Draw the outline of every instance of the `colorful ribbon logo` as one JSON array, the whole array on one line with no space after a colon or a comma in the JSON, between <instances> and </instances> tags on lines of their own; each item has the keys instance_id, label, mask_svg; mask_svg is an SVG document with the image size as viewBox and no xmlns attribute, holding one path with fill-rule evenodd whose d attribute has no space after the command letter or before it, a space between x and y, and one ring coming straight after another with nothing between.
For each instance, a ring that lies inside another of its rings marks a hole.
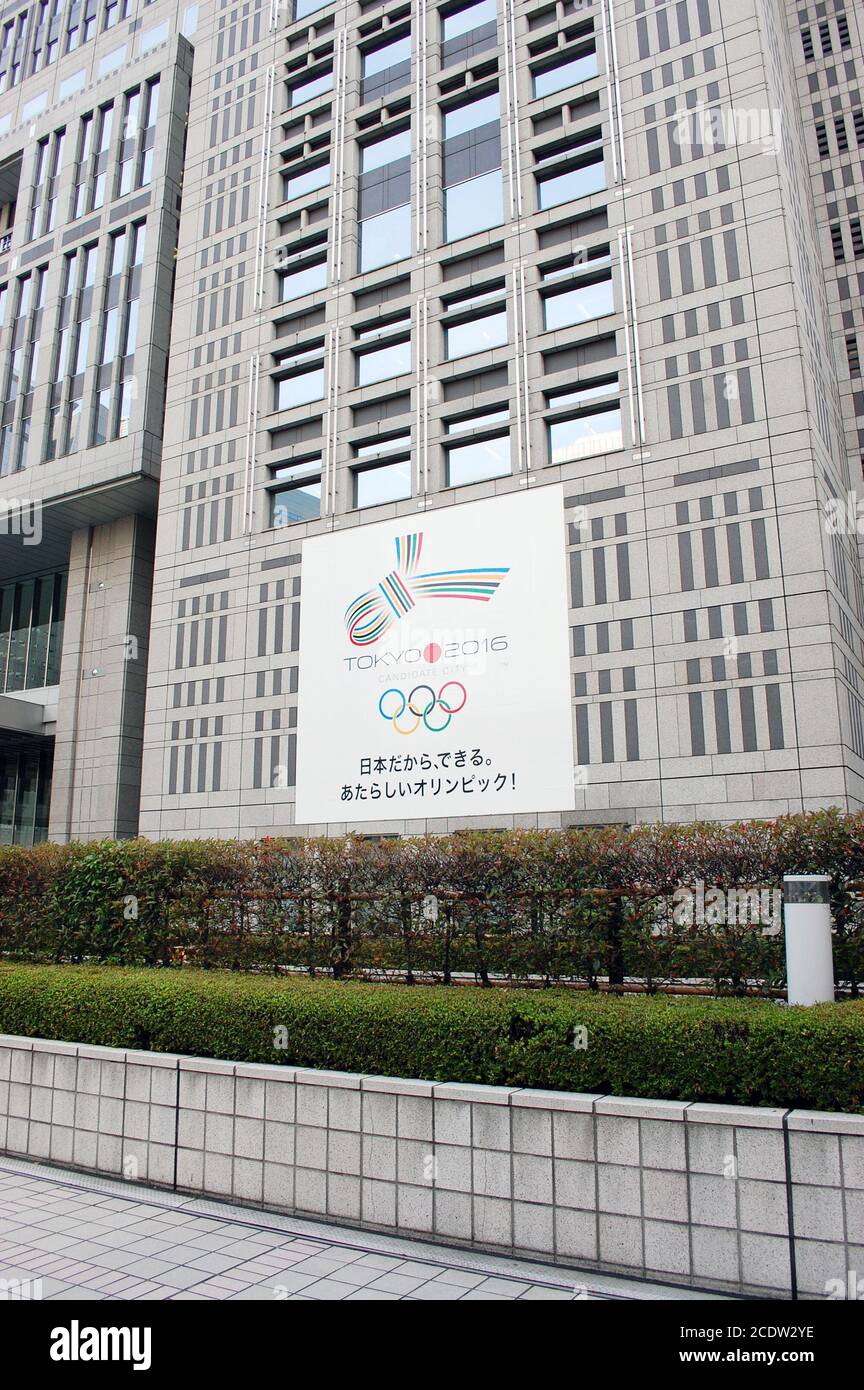
<instances>
[{"instance_id":1,"label":"colorful ribbon logo","mask_svg":"<svg viewBox=\"0 0 864 1390\"><path fill-rule=\"evenodd\" d=\"M417 573L423 542L423 533L414 533L395 539L396 567L372 589L361 594L348 605L345 614L346 631L352 644L361 647L374 644L422 598L453 598L487 602L494 596L510 567L482 568Z\"/></svg>"},{"instance_id":2,"label":"colorful ribbon logo","mask_svg":"<svg viewBox=\"0 0 864 1390\"><path fill-rule=\"evenodd\" d=\"M421 684L415 687L407 697L397 688L391 688L383 692L377 705L382 718L390 722L397 733L404 735L412 734L423 724L429 732L439 733L447 728L454 714L459 712L467 702L467 691L460 681L449 681L442 685L437 695L431 686ZM432 718L437 708L443 710L446 717L441 723ZM399 722L408 710L410 716L405 727Z\"/></svg>"}]
</instances>

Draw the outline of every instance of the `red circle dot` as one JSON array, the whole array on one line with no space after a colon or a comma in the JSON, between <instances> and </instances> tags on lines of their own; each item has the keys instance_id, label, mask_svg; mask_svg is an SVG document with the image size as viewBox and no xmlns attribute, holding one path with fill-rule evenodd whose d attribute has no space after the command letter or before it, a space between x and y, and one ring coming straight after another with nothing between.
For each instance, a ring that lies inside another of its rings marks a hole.
<instances>
[{"instance_id":1,"label":"red circle dot","mask_svg":"<svg viewBox=\"0 0 864 1390\"><path fill-rule=\"evenodd\" d=\"M423 654L426 661L431 663L439 660L442 654L440 646L435 643L430 643L425 648Z\"/></svg>"}]
</instances>

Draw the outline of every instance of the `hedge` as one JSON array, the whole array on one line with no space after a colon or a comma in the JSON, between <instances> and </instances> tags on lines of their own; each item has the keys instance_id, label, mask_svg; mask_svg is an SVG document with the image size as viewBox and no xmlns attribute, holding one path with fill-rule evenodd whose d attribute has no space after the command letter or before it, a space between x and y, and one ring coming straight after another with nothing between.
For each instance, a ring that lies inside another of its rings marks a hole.
<instances>
[{"instance_id":1,"label":"hedge","mask_svg":"<svg viewBox=\"0 0 864 1390\"><path fill-rule=\"evenodd\" d=\"M650 1097L861 1112L864 1107L864 1000L800 1009L767 1001L595 995L562 990L472 989L270 978L233 973L80 966L0 965L0 1032L111 1046L408 1077Z\"/></svg>"},{"instance_id":2,"label":"hedge","mask_svg":"<svg viewBox=\"0 0 864 1390\"><path fill-rule=\"evenodd\" d=\"M731 825L702 823L545 832L479 832L374 841L357 837L239 841L128 841L0 848L0 957L28 962L99 962L284 971L287 967L344 978L358 974L446 982L464 972L486 985L493 975L524 983L644 981L649 991L686 979L708 980L716 993L776 992L783 986L784 958L778 911L772 924L731 906L718 920L677 920L674 895L683 888L777 894L785 872L823 871L831 874L837 980L855 997L864 974L864 816L827 812Z\"/></svg>"}]
</instances>

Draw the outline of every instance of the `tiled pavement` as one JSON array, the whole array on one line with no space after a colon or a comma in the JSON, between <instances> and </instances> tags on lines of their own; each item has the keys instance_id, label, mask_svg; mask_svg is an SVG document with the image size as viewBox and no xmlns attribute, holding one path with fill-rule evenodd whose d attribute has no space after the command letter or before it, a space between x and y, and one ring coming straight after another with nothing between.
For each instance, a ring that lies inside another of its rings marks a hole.
<instances>
[{"instance_id":1,"label":"tiled pavement","mask_svg":"<svg viewBox=\"0 0 864 1390\"><path fill-rule=\"evenodd\" d=\"M13 1280L42 1280L30 1296L61 1300L311 1299L316 1300L547 1300L689 1297L687 1293L593 1275L580 1275L542 1266L263 1213L144 1188L132 1195L124 1184L5 1158L0 1161L0 1289L21 1296Z\"/></svg>"}]
</instances>

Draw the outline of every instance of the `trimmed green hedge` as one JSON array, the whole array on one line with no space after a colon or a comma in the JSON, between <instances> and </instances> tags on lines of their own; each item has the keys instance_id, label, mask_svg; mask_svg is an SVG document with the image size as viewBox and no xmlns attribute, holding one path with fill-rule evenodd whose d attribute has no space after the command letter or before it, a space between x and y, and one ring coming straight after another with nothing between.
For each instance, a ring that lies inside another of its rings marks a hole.
<instances>
[{"instance_id":1,"label":"trimmed green hedge","mask_svg":"<svg viewBox=\"0 0 864 1390\"><path fill-rule=\"evenodd\" d=\"M556 983L642 980L650 992L672 981L709 980L718 994L775 993L783 987L785 965L778 899L784 873L815 871L830 874L836 980L840 989L858 995L864 976L864 816L825 811L764 822L675 824L560 831L467 832L372 842L356 836L258 841L133 841L0 848L0 958L25 962L206 967L279 971L294 968L344 979L353 975L447 982L465 972L484 984L492 978ZM693 911L678 912L684 890ZM437 915L424 909L432 896L437 900ZM719 915L709 903L721 899Z\"/></svg>"},{"instance_id":2,"label":"trimmed green hedge","mask_svg":"<svg viewBox=\"0 0 864 1390\"><path fill-rule=\"evenodd\" d=\"M241 974L86 966L0 965L0 1032L102 1045L409 1077L638 1096L849 1111L864 1111L864 1001L797 1009L761 1001L632 996L496 988L488 990L265 978ZM580 1026L587 1029L587 1048L578 1047ZM284 1030L279 1048L273 1045L278 1027Z\"/></svg>"}]
</instances>

